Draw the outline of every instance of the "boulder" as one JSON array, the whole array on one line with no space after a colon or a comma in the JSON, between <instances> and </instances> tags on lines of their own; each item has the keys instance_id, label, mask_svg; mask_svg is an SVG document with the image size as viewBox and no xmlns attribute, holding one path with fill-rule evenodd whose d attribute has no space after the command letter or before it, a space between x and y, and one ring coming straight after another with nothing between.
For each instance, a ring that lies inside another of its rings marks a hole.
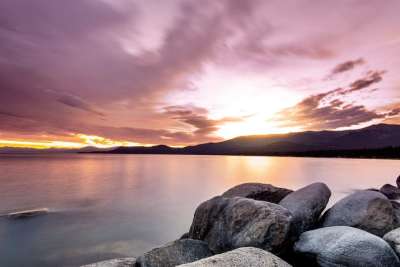
<instances>
[{"instance_id":1,"label":"boulder","mask_svg":"<svg viewBox=\"0 0 400 267\"><path fill-rule=\"evenodd\" d=\"M400 227L400 203L394 200L391 200L391 202L393 209L393 213L394 217L393 226L394 229Z\"/></svg>"},{"instance_id":2,"label":"boulder","mask_svg":"<svg viewBox=\"0 0 400 267\"><path fill-rule=\"evenodd\" d=\"M399 175L396 180L397 187L400 188L400 175Z\"/></svg>"},{"instance_id":3,"label":"boulder","mask_svg":"<svg viewBox=\"0 0 400 267\"><path fill-rule=\"evenodd\" d=\"M400 228L397 228L385 234L383 238L393 249L396 253L398 255L400 255Z\"/></svg>"},{"instance_id":4,"label":"boulder","mask_svg":"<svg viewBox=\"0 0 400 267\"><path fill-rule=\"evenodd\" d=\"M197 239L206 241L213 252L219 253L246 246L257 247L279 254L286 245L288 240L292 216L290 212L282 206L268 202L238 197L228 198L217 196L201 204L196 210L192 224L189 233L189 237L193 239Z\"/></svg>"},{"instance_id":5,"label":"boulder","mask_svg":"<svg viewBox=\"0 0 400 267\"><path fill-rule=\"evenodd\" d=\"M399 199L400 197L400 190L399 188L389 184L385 184L380 188L380 192L385 195L388 199Z\"/></svg>"},{"instance_id":6,"label":"boulder","mask_svg":"<svg viewBox=\"0 0 400 267\"><path fill-rule=\"evenodd\" d=\"M274 185L259 183L244 183L231 188L221 195L224 197L242 197L249 198L257 200L261 200L273 203L279 203L282 199L293 191L288 189L272 186Z\"/></svg>"},{"instance_id":7,"label":"boulder","mask_svg":"<svg viewBox=\"0 0 400 267\"><path fill-rule=\"evenodd\" d=\"M293 236L298 237L302 233L311 229L317 224L321 214L325 208L328 202L331 195L331 191L329 189L325 184L321 183L314 183L298 190L288 195L278 203L282 206L289 210L293 215L292 230Z\"/></svg>"},{"instance_id":8,"label":"boulder","mask_svg":"<svg viewBox=\"0 0 400 267\"><path fill-rule=\"evenodd\" d=\"M394 228L394 212L391 201L385 196L378 192L366 190L361 191L357 191L342 199L330 208L324 215L322 221L322 227L337 226L349 226L361 229L376 235L382 236Z\"/></svg>"},{"instance_id":9,"label":"boulder","mask_svg":"<svg viewBox=\"0 0 400 267\"><path fill-rule=\"evenodd\" d=\"M271 253L264 250L258 248L248 247L243 247L231 251L220 254L207 258L194 262L188 264L180 265L180 267L224 267L228 266L243 267L292 267L290 265L278 257Z\"/></svg>"},{"instance_id":10,"label":"boulder","mask_svg":"<svg viewBox=\"0 0 400 267\"><path fill-rule=\"evenodd\" d=\"M400 266L400 262L397 256L388 244L382 239L365 231L355 228L344 226L336 226L317 229L306 232L301 235L299 241L295 243L294 248L295 253L302 257L304 261L303 266L313 266L315 265L323 267L343 266L360 267L396 267Z\"/></svg>"},{"instance_id":11,"label":"boulder","mask_svg":"<svg viewBox=\"0 0 400 267\"><path fill-rule=\"evenodd\" d=\"M209 249L207 243L199 240L186 239L182 239L166 244L166 245L152 250L137 258L136 262L136 266L145 267L173 267L177 265L188 263L204 258L208 257L213 255Z\"/></svg>"},{"instance_id":12,"label":"boulder","mask_svg":"<svg viewBox=\"0 0 400 267\"><path fill-rule=\"evenodd\" d=\"M80 267L134 267L136 263L136 259L134 258L119 258L121 259L116 259L108 260L96 263L85 265Z\"/></svg>"}]
</instances>

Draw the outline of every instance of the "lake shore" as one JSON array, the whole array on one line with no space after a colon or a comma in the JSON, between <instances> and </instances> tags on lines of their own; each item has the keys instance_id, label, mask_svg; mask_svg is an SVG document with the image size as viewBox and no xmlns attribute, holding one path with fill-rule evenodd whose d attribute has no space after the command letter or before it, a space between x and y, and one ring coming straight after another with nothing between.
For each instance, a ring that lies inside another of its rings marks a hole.
<instances>
[{"instance_id":1,"label":"lake shore","mask_svg":"<svg viewBox=\"0 0 400 267\"><path fill-rule=\"evenodd\" d=\"M152 267L171 266L194 267L207 266L212 267L233 266L276 266L280 267L299 266L400 266L400 205L397 201L400 197L400 176L395 185L386 184L377 190L373 188L355 191L336 202L333 206L326 210L332 191L323 183L313 183L295 191L261 183L246 183L233 187L222 194L205 201L197 207L190 229L180 238L163 246L154 249L136 258L117 259L86 265L84 267L96 267L147 266Z\"/></svg>"}]
</instances>

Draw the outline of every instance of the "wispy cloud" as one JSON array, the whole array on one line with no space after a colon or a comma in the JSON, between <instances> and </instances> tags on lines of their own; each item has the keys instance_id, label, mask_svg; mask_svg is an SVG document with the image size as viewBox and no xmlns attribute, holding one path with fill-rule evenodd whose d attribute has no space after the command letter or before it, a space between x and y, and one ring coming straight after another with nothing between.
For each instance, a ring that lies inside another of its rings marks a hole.
<instances>
[{"instance_id":1,"label":"wispy cloud","mask_svg":"<svg viewBox=\"0 0 400 267\"><path fill-rule=\"evenodd\" d=\"M333 129L354 126L364 123L372 122L378 119L386 119L398 115L400 110L396 108L384 111L370 110L365 105L347 101L347 97L354 93L362 91L368 88L372 85L381 82L386 71L368 71L365 76L350 83L348 87L339 88L322 93L309 96L305 98L295 105L279 112L273 120L279 123L283 127L296 127L308 130Z\"/></svg>"}]
</instances>

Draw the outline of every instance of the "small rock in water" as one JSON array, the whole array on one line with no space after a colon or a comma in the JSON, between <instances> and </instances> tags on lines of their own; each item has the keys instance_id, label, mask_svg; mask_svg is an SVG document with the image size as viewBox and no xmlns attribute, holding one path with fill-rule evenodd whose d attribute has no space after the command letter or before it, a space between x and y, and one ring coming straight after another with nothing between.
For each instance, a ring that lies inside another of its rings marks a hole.
<instances>
[{"instance_id":1,"label":"small rock in water","mask_svg":"<svg viewBox=\"0 0 400 267\"><path fill-rule=\"evenodd\" d=\"M342 199L332 206L324 215L322 219L322 223L323 227L336 226L349 226L361 229L376 235L382 236L394 228L394 210L392 204L388 198L382 194L378 192L367 190L357 191Z\"/></svg>"},{"instance_id":2,"label":"small rock in water","mask_svg":"<svg viewBox=\"0 0 400 267\"><path fill-rule=\"evenodd\" d=\"M400 188L394 186L389 184L385 184L380 188L380 192L386 196L387 198L392 199L399 199L400 197Z\"/></svg>"},{"instance_id":3,"label":"small rock in water","mask_svg":"<svg viewBox=\"0 0 400 267\"><path fill-rule=\"evenodd\" d=\"M322 267L342 266L361 267L396 267L400 266L400 262L396 254L384 240L363 230L345 226L333 226L310 231L303 233L300 237L299 241L295 243L294 251L303 258L304 262L302 266L313 266L317 264Z\"/></svg>"},{"instance_id":4,"label":"small rock in water","mask_svg":"<svg viewBox=\"0 0 400 267\"><path fill-rule=\"evenodd\" d=\"M80 267L134 267L136 263L136 259L134 258L118 258L120 259L115 259L103 261L95 263L82 266Z\"/></svg>"},{"instance_id":5,"label":"small rock in water","mask_svg":"<svg viewBox=\"0 0 400 267\"><path fill-rule=\"evenodd\" d=\"M16 212L8 213L7 216L8 218L13 219L24 219L46 214L50 212L49 211L47 208L41 208L37 209L25 210Z\"/></svg>"},{"instance_id":6,"label":"small rock in water","mask_svg":"<svg viewBox=\"0 0 400 267\"><path fill-rule=\"evenodd\" d=\"M279 205L263 201L259 201L251 199L238 197L231 198L215 197L200 205L196 210L189 234L190 238L202 240L206 241L213 252L218 253L225 252L236 248L248 246L261 248L279 254L286 245L288 240L292 215L287 209Z\"/></svg>"},{"instance_id":7,"label":"small rock in water","mask_svg":"<svg viewBox=\"0 0 400 267\"><path fill-rule=\"evenodd\" d=\"M261 200L273 203L279 203L282 199L293 191L288 189L276 187L270 184L256 183L243 183L232 188L223 193L221 197L243 197L257 200Z\"/></svg>"},{"instance_id":8,"label":"small rock in water","mask_svg":"<svg viewBox=\"0 0 400 267\"><path fill-rule=\"evenodd\" d=\"M173 267L182 264L188 263L199 260L203 258L209 257L213 255L209 249L207 243L199 240L186 239L182 239L166 244L166 245L152 250L137 258L136 260L136 264L141 267Z\"/></svg>"},{"instance_id":9,"label":"small rock in water","mask_svg":"<svg viewBox=\"0 0 400 267\"><path fill-rule=\"evenodd\" d=\"M180 267L225 267L229 266L242 267L292 267L290 265L278 257L271 253L264 250L258 248L248 247L243 247L231 251L220 254L207 258L194 262L188 264L180 265Z\"/></svg>"},{"instance_id":10,"label":"small rock in water","mask_svg":"<svg viewBox=\"0 0 400 267\"><path fill-rule=\"evenodd\" d=\"M314 183L298 190L286 196L279 204L289 210L293 215L292 226L292 230L295 237L297 237L302 233L311 229L315 226L318 221L321 214L325 208L328 202L331 195L331 191L329 189L325 184L321 183Z\"/></svg>"}]
</instances>

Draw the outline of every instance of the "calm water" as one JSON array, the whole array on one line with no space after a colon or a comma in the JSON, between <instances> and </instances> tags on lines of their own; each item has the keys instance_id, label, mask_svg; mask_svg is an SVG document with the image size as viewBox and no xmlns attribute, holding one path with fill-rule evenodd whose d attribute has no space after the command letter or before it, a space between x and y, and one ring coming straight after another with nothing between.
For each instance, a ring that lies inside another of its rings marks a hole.
<instances>
[{"instance_id":1,"label":"calm water","mask_svg":"<svg viewBox=\"0 0 400 267\"><path fill-rule=\"evenodd\" d=\"M78 155L0 155L0 214L15 209L47 207L52 211L49 215L23 220L11 220L0 217L0 266L74 266L104 259L126 256L136 256L154 247L177 238L189 228L194 210L199 203L224 191L234 185L245 182L263 182L294 189L316 181L322 181L328 184L336 199L355 189L379 186L388 182L394 183L394 179L400 172L400 161L383 160L334 159L217 156Z\"/></svg>"}]
</instances>

